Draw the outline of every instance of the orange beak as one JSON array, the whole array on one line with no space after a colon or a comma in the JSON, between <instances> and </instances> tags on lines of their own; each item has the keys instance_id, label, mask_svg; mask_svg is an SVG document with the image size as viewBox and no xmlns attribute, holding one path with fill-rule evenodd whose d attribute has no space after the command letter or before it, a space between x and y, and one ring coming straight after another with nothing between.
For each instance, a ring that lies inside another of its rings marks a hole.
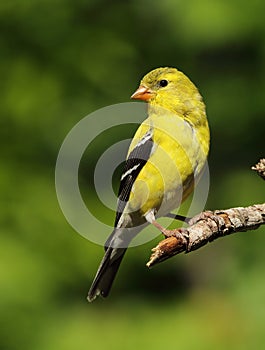
<instances>
[{"instance_id":1,"label":"orange beak","mask_svg":"<svg viewBox=\"0 0 265 350\"><path fill-rule=\"evenodd\" d=\"M146 87L142 85L140 85L138 89L135 91L131 97L131 99L136 99L140 100L147 101L152 97L152 92Z\"/></svg>"}]
</instances>

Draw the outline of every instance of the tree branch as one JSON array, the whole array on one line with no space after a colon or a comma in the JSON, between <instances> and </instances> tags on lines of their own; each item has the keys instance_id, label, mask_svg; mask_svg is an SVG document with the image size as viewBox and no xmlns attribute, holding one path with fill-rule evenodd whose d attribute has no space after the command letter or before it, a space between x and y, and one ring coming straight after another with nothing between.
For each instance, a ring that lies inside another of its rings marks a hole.
<instances>
[{"instance_id":1,"label":"tree branch","mask_svg":"<svg viewBox=\"0 0 265 350\"><path fill-rule=\"evenodd\" d=\"M216 239L233 233L257 229L261 225L265 224L265 203L262 204L258 204L247 207L240 207L223 210L207 211L201 213L190 220L190 226L179 230L173 230L173 235L161 241L156 247L152 249L152 254L146 266L151 267L169 258L182 252L188 253L201 247L209 242L211 242ZM254 167L252 169L256 170L261 177L265 180L265 159L261 159L259 163ZM177 233L174 237L174 231Z\"/></svg>"},{"instance_id":2,"label":"tree branch","mask_svg":"<svg viewBox=\"0 0 265 350\"><path fill-rule=\"evenodd\" d=\"M261 176L265 181L265 158L261 159L260 160L256 165L251 168L251 169L256 171L260 177Z\"/></svg>"}]
</instances>

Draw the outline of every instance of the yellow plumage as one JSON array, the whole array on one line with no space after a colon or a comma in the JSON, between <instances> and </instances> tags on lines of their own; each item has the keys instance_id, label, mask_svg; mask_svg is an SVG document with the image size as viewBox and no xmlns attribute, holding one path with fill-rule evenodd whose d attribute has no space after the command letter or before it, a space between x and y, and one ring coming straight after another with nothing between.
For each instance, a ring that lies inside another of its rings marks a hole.
<instances>
[{"instance_id":1,"label":"yellow plumage","mask_svg":"<svg viewBox=\"0 0 265 350\"><path fill-rule=\"evenodd\" d=\"M107 296L121 260L126 250L125 239L127 228L135 228L132 237L142 229L136 227L142 224L150 223L157 225L155 218L165 215L180 205L183 200L192 192L195 180L200 177L204 167L209 149L209 131L204 105L202 98L194 84L181 72L174 68L159 68L150 72L143 78L137 91L133 94L132 98L148 101L148 118L141 124L134 137L130 146L124 173L121 179L121 186L118 207L120 203L125 203L120 213L117 212L116 227L107 243L106 252L89 293L88 298L91 302L98 294Z\"/></svg>"},{"instance_id":2,"label":"yellow plumage","mask_svg":"<svg viewBox=\"0 0 265 350\"><path fill-rule=\"evenodd\" d=\"M167 207L171 210L176 208L193 191L194 175L199 176L205 163L209 149L209 130L205 110L205 106L196 87L183 73L173 68L159 68L146 75L140 84L153 92L153 96L148 100L149 104L148 118L142 124L137 131L129 148L128 155L152 126L154 130L154 142L157 148L139 174L133 186L129 201L129 211L139 210L141 216L153 207L158 211L164 199L165 210L162 209L160 216L167 213ZM166 87L160 88L156 83L162 79L170 82ZM167 204L167 195L172 200Z\"/></svg>"}]
</instances>

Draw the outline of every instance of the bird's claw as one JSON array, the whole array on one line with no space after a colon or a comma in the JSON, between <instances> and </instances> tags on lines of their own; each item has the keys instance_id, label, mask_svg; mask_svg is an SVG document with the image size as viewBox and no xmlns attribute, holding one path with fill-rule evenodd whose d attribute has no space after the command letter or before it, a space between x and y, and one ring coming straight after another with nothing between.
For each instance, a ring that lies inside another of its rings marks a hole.
<instances>
[{"instance_id":1,"label":"bird's claw","mask_svg":"<svg viewBox=\"0 0 265 350\"><path fill-rule=\"evenodd\" d=\"M181 241L186 241L187 239L186 235L184 233L186 232L185 229L179 228L178 229L168 230L166 229L162 232L165 237L165 238L174 237Z\"/></svg>"}]
</instances>

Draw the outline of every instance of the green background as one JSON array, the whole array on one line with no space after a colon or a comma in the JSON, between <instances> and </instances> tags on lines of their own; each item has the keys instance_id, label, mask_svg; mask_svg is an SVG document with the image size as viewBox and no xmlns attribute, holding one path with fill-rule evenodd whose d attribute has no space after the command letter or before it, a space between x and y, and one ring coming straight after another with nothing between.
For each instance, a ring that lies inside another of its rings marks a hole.
<instances>
[{"instance_id":1,"label":"green background","mask_svg":"<svg viewBox=\"0 0 265 350\"><path fill-rule=\"evenodd\" d=\"M149 349L238 349L261 348L265 342L265 283L264 228L224 238L188 255L180 255L150 270L144 266L157 240L129 250L109 298L90 304L86 302L86 295L102 254L102 247L92 243L77 234L66 221L57 202L54 181L54 169L60 145L71 128L86 115L104 106L128 101L143 75L152 69L161 66L174 66L185 72L199 87L206 103L212 138L209 161L211 185L206 209L217 209L264 202L264 183L250 168L264 153L265 69L265 4L263 0L199 0L129 1L11 0L0 3L0 52L1 168L0 175L1 197L0 209L1 227L0 250L0 346L2 350L134 349L138 347ZM93 166L86 163L81 169L80 175L84 196L93 200L91 177ZM94 207L97 217L110 223L114 220L113 213L105 212L101 214L100 202L94 197ZM132 130L128 127L123 133L130 138ZM98 153L94 152L91 164L97 160ZM111 144L113 135L109 135L106 144ZM104 143L100 142L99 152L104 151ZM91 225L91 231L99 229Z\"/></svg>"}]
</instances>

